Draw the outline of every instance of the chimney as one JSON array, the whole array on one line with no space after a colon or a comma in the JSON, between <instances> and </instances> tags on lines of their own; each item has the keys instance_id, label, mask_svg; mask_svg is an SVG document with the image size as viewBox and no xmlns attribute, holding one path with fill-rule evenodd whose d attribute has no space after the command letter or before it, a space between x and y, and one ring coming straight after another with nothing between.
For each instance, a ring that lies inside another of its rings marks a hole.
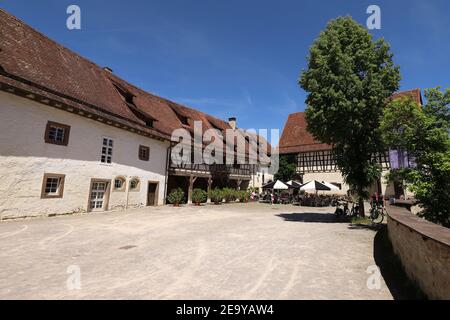
<instances>
[{"instance_id":1,"label":"chimney","mask_svg":"<svg viewBox=\"0 0 450 320\"><path fill-rule=\"evenodd\" d=\"M113 73L113 70L112 69L108 67L105 67L102 69L108 72Z\"/></svg>"},{"instance_id":2,"label":"chimney","mask_svg":"<svg viewBox=\"0 0 450 320\"><path fill-rule=\"evenodd\" d=\"M236 129L236 118L234 117L230 117L228 120L228 122L231 128L234 130Z\"/></svg>"}]
</instances>

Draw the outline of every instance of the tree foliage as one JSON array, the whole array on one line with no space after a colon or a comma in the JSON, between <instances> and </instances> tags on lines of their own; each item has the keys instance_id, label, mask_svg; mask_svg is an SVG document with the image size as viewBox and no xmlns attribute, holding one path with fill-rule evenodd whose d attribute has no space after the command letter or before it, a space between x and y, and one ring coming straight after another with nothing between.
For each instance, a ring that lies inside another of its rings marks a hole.
<instances>
[{"instance_id":1,"label":"tree foliage","mask_svg":"<svg viewBox=\"0 0 450 320\"><path fill-rule=\"evenodd\" d=\"M406 168L393 171L389 176L390 180L395 179L404 179L424 210L419 214L430 221L450 227L450 144L449 133L450 123L449 119L450 89L443 92L438 88L425 90L426 104L422 107L412 100L408 98L392 101L384 111L383 117L380 128L383 139L388 146L392 148L406 150L410 157L414 158L416 166L412 168Z\"/></svg>"},{"instance_id":2,"label":"tree foliage","mask_svg":"<svg viewBox=\"0 0 450 320\"><path fill-rule=\"evenodd\" d=\"M389 45L382 39L375 41L367 30L350 17L341 17L330 22L326 28L315 41L310 49L310 54L308 58L308 69L302 71L299 84L308 94L306 101L307 106L306 115L309 130L315 138L332 146L337 160L337 164L343 175L345 181L357 191L362 205L362 198L367 196L365 190L381 175L381 168L373 155L385 151L378 130L382 111L391 95L398 89L400 77L399 67L394 65Z\"/></svg>"},{"instance_id":3,"label":"tree foliage","mask_svg":"<svg viewBox=\"0 0 450 320\"><path fill-rule=\"evenodd\" d=\"M278 171L275 175L274 177L275 181L280 180L284 182L290 181L290 180L294 179L296 171L296 163L295 156L293 155L280 155L279 162L279 167Z\"/></svg>"}]
</instances>

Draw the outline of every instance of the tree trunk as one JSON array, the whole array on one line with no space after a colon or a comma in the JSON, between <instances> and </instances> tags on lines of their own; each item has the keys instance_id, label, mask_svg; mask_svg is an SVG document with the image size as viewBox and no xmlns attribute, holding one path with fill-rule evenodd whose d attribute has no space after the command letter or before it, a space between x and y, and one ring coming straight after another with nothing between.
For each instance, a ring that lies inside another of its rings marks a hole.
<instances>
[{"instance_id":1,"label":"tree trunk","mask_svg":"<svg viewBox=\"0 0 450 320\"><path fill-rule=\"evenodd\" d=\"M365 217L364 202L364 201L363 197L359 197L359 214L361 217Z\"/></svg>"}]
</instances>

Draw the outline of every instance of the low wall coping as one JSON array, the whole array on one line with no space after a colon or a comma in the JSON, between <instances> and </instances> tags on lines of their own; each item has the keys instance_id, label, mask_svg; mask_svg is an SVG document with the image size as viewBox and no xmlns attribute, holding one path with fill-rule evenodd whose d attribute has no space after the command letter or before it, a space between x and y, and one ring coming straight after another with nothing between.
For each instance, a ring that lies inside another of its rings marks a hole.
<instances>
[{"instance_id":1,"label":"low wall coping","mask_svg":"<svg viewBox=\"0 0 450 320\"><path fill-rule=\"evenodd\" d=\"M434 223L428 221L413 214L404 207L400 207L393 205L387 205L387 211L389 218L419 233L423 236L438 242L450 248L450 229Z\"/></svg>"}]
</instances>

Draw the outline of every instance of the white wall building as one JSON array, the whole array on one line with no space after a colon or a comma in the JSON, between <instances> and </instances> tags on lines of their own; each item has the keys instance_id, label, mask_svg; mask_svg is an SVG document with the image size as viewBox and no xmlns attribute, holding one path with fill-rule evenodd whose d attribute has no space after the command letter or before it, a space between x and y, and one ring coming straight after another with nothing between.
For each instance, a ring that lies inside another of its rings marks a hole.
<instances>
[{"instance_id":1,"label":"white wall building","mask_svg":"<svg viewBox=\"0 0 450 320\"><path fill-rule=\"evenodd\" d=\"M133 133L88 119L7 93L0 91L0 206L1 218L50 214L59 214L151 205L163 204L168 143L137 135ZM148 147L149 153L148 161L139 155L140 147Z\"/></svg>"},{"instance_id":2,"label":"white wall building","mask_svg":"<svg viewBox=\"0 0 450 320\"><path fill-rule=\"evenodd\" d=\"M228 186L246 188L251 177L251 166L232 164L227 167L202 165L175 165L170 161L171 135L175 129L184 128L189 132L194 131L194 122L201 121L204 130L213 129L223 132L236 126L212 116L154 95L138 88L113 74L111 68L103 68L58 44L6 12L0 8L0 116L0 219L79 212L100 211L141 206L162 205L170 188L184 187L189 202L193 187L207 188Z\"/></svg>"}]
</instances>

